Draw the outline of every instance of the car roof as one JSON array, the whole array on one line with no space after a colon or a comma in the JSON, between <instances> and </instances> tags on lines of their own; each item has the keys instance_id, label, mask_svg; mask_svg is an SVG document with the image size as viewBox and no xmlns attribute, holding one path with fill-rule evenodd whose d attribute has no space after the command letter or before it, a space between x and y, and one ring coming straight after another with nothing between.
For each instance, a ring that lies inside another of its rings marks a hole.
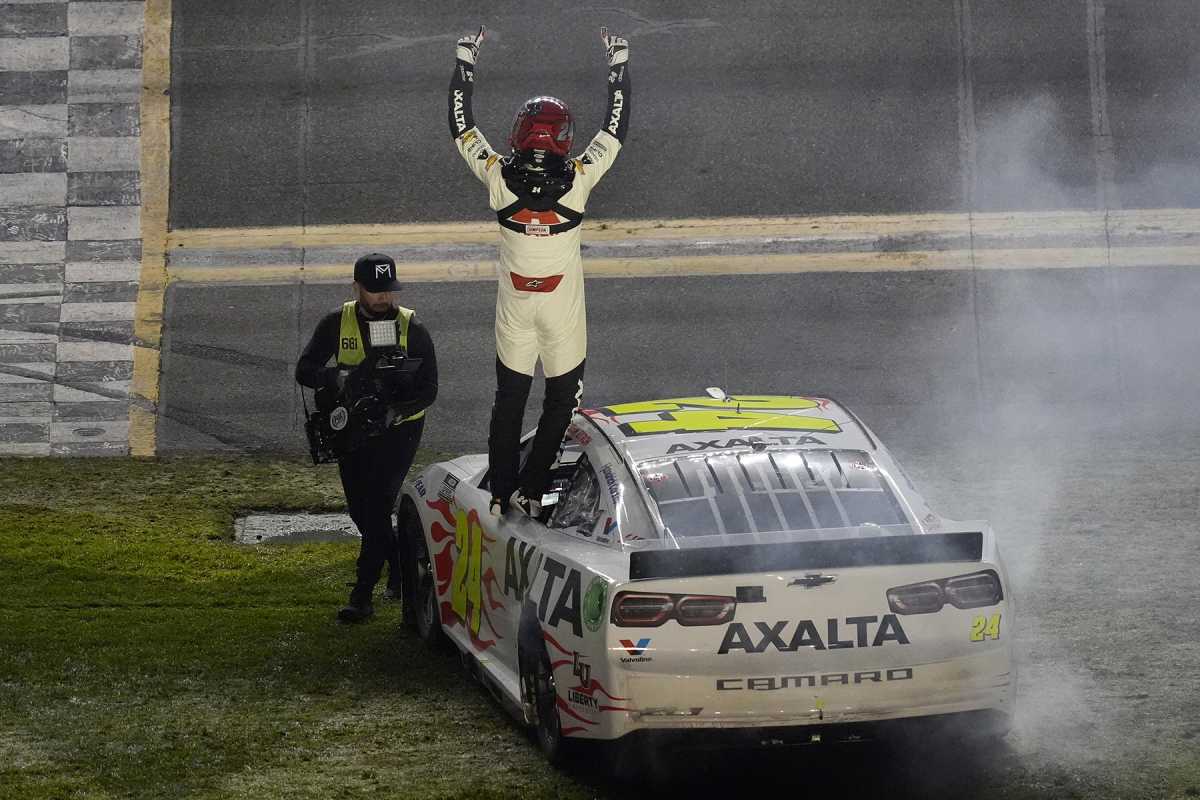
<instances>
[{"instance_id":1,"label":"car roof","mask_svg":"<svg viewBox=\"0 0 1200 800\"><path fill-rule=\"evenodd\" d=\"M748 447L756 443L791 447L848 449L874 451L878 446L867 430L852 412L830 398L799 395L736 395L720 400L708 396L674 398L625 403L581 410L619 449L623 449L636 461L687 452Z\"/></svg>"}]
</instances>

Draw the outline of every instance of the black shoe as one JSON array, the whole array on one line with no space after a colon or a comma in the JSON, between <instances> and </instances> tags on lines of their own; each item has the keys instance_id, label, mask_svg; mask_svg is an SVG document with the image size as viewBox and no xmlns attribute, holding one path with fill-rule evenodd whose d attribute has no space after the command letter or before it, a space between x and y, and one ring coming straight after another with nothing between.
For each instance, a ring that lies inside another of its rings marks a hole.
<instances>
[{"instance_id":1,"label":"black shoe","mask_svg":"<svg viewBox=\"0 0 1200 800\"><path fill-rule=\"evenodd\" d=\"M522 493L518 493L513 500L513 504L526 515L532 518L536 518L540 516L541 512L541 504Z\"/></svg>"},{"instance_id":2,"label":"black shoe","mask_svg":"<svg viewBox=\"0 0 1200 800\"><path fill-rule=\"evenodd\" d=\"M345 623L357 623L365 621L375 614L373 606L369 601L361 603L351 603L340 609L337 615L338 620Z\"/></svg>"},{"instance_id":3,"label":"black shoe","mask_svg":"<svg viewBox=\"0 0 1200 800\"><path fill-rule=\"evenodd\" d=\"M400 601L402 598L402 588L398 586L397 587L389 586L385 588L382 594L382 599L386 601Z\"/></svg>"}]
</instances>

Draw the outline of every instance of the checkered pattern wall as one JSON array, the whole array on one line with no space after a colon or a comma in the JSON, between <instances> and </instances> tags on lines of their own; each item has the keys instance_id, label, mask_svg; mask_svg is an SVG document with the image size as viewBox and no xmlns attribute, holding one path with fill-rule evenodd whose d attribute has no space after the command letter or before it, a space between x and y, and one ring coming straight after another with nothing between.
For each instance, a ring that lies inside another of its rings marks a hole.
<instances>
[{"instance_id":1,"label":"checkered pattern wall","mask_svg":"<svg viewBox=\"0 0 1200 800\"><path fill-rule=\"evenodd\" d=\"M142 76L143 2L0 2L0 454L127 454L133 323L141 255L139 171L139 104Z\"/></svg>"}]
</instances>

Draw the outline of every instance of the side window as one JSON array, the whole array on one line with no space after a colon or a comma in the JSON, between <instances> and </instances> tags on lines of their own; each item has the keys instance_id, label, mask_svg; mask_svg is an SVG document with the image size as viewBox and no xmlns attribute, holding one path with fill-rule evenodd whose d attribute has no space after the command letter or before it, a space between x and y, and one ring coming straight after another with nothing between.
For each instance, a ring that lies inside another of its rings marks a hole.
<instances>
[{"instance_id":1,"label":"side window","mask_svg":"<svg viewBox=\"0 0 1200 800\"><path fill-rule=\"evenodd\" d=\"M576 528L582 526L590 527L594 524L599 514L600 483L586 455L581 455L576 464L569 486L554 508L548 524L550 528Z\"/></svg>"}]
</instances>

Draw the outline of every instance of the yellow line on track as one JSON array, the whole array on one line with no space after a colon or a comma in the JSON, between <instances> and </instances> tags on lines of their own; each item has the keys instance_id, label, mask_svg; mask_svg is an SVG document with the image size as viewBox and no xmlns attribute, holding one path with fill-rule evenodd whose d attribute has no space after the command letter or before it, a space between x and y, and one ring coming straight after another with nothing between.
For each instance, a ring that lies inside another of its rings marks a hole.
<instances>
[{"instance_id":1,"label":"yellow line on track","mask_svg":"<svg viewBox=\"0 0 1200 800\"><path fill-rule=\"evenodd\" d=\"M165 260L168 220L170 152L170 72L171 0L145 0L144 15L142 90L140 101L140 173L142 258L134 324L134 358L131 388L130 425L130 453L136 457L150 457L156 454L156 409L159 397L160 353L164 296L167 280Z\"/></svg>"},{"instance_id":2,"label":"yellow line on track","mask_svg":"<svg viewBox=\"0 0 1200 800\"><path fill-rule=\"evenodd\" d=\"M584 270L588 278L810 273L817 272L871 272L946 271L971 269L972 253L966 250L854 253L817 253L738 256L704 256L631 259L584 259ZM1168 267L1200 267L1200 246L1176 247L1074 248L1043 248L974 250L974 268L988 270ZM337 283L350 281L350 265L307 266L278 264L247 266L180 267L170 270L171 281L205 284L222 283L266 284L294 282L302 278L307 283ZM495 261L430 261L399 264L404 282L443 282L488 280L496 278Z\"/></svg>"},{"instance_id":3,"label":"yellow line on track","mask_svg":"<svg viewBox=\"0 0 1200 800\"><path fill-rule=\"evenodd\" d=\"M1075 211L966 213L740 218L633 220L589 220L584 223L585 242L633 239L776 237L853 238L898 236L999 235L1018 239L1039 236L1122 236L1144 234L1194 234L1200 231L1200 209L1149 209L1110 211ZM480 222L379 225L297 226L263 228L186 229L169 233L168 249L239 249L387 244L489 244L497 241L497 228L493 221Z\"/></svg>"}]
</instances>

